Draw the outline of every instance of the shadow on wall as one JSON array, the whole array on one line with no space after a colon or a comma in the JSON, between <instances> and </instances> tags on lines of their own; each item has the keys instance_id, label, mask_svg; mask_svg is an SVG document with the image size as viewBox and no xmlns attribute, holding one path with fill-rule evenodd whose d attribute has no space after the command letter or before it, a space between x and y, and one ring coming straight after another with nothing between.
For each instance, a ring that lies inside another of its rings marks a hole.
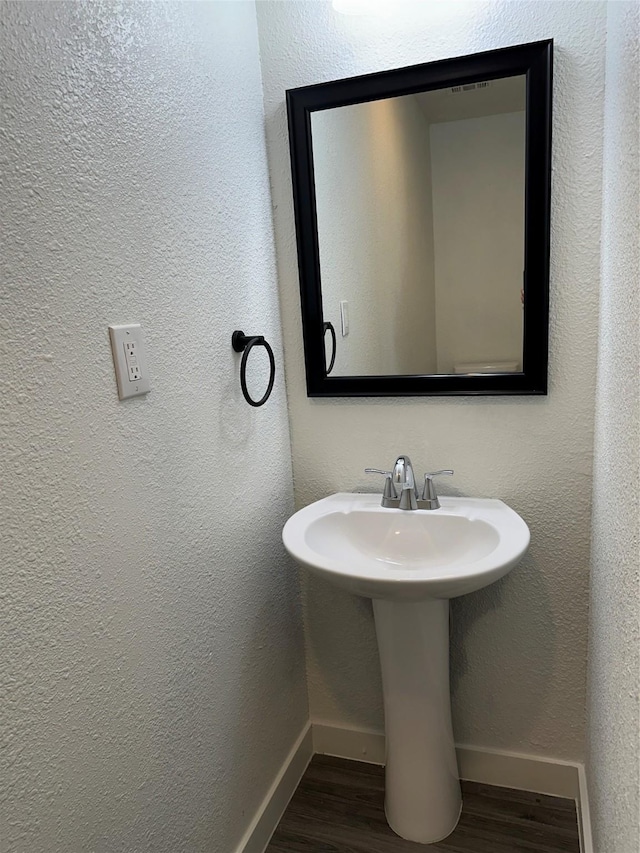
<instances>
[{"instance_id":1,"label":"shadow on wall","mask_svg":"<svg viewBox=\"0 0 640 853\"><path fill-rule=\"evenodd\" d=\"M304 587L309 686L311 696L319 699L321 703L310 701L310 706L318 712L318 717L330 723L337 718L337 725L369 728L382 731L384 723L382 704L382 688L371 600L347 593L305 572ZM367 693L352 688L362 677L362 673L368 673Z\"/></svg>"},{"instance_id":2,"label":"shadow on wall","mask_svg":"<svg viewBox=\"0 0 640 853\"><path fill-rule=\"evenodd\" d=\"M534 553L529 553L510 575L483 590L451 600L451 690L456 741L481 746L498 746L505 741L535 744L538 721L546 716L549 694L557 674L557 642L549 596ZM343 725L382 731L384 726L381 679L371 601L347 593L305 573L304 587L310 701L319 719ZM504 708L505 684L522 677L523 667L526 671L525 688L510 700L510 708ZM474 681L466 676L478 668L484 673L481 708L474 696ZM536 599L536 614L545 614L535 621L530 619L532 597ZM353 690L354 685L362 682L363 676L367 684L366 691ZM505 717L509 726L508 734L504 732Z\"/></svg>"},{"instance_id":3,"label":"shadow on wall","mask_svg":"<svg viewBox=\"0 0 640 853\"><path fill-rule=\"evenodd\" d=\"M297 593L297 568L284 553L281 562L265 562L264 555L280 553L279 526L265 513L254 513L239 522L225 548L234 549L236 535L241 538L245 558L242 566L221 560L220 531L213 526L194 540L175 539L172 549L157 555L157 571L173 589L161 613L162 633L166 640L149 676L147 667L140 687L152 697L165 695L173 705L169 730L165 719L152 708L150 712L156 780L145 783L157 798L169 804L179 798L180 792L196 778L200 784L190 792L200 819L194 824L192 815L186 814L178 818L170 806L161 812L171 820L171 827L159 824L154 831L154 849L160 849L167 834L177 835L176 820L185 819L178 833L189 840L192 849L210 849L211 839L232 834L234 820L211 795L223 779L232 802L240 804L242 830L248 823L264 795L257 769L267 756L247 747L251 733L263 726L265 707L271 716L289 724L279 746L281 762L290 747L288 732L298 728L300 674L295 650L301 640ZM192 552L190 563L200 577L196 586L179 572L187 549ZM274 659L284 672L280 683L274 676ZM184 754L189 756L189 780L185 779ZM219 751L212 755L211 742L219 744ZM260 747L266 751L274 746L264 741ZM233 768L228 763L227 756L236 756ZM228 708L236 709L235 715L229 715Z\"/></svg>"},{"instance_id":4,"label":"shadow on wall","mask_svg":"<svg viewBox=\"0 0 640 853\"><path fill-rule=\"evenodd\" d=\"M219 407L218 429L225 443L231 448L244 448L254 425L251 414L251 408L239 394L240 380L238 375L238 364L232 365L233 377L226 385L221 394L221 401ZM221 477L224 471L220 471Z\"/></svg>"},{"instance_id":5,"label":"shadow on wall","mask_svg":"<svg viewBox=\"0 0 640 853\"><path fill-rule=\"evenodd\" d=\"M451 688L454 728L457 741L482 746L487 732L493 732L492 720L494 715L501 720L504 729L505 710L504 706L505 684L516 678L522 682L522 669L526 670L524 683L527 687L511 698L508 711L509 741L530 743L539 717L543 717L557 664L556 633L548 592L534 552L530 551L509 575L482 590L451 600ZM466 696L465 684L467 672L481 663L483 673L482 724L478 733L469 729L476 715L468 710L471 697ZM532 621L530 602L535 597L537 619ZM496 741L506 733L495 729ZM482 649L482 661L478 661L478 649Z\"/></svg>"}]
</instances>

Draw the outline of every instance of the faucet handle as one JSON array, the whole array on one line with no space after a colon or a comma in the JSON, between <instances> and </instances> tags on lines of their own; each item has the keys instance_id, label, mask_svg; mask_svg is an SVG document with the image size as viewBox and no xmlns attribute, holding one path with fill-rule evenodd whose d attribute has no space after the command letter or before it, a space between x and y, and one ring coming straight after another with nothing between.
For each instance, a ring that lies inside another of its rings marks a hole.
<instances>
[{"instance_id":1,"label":"faucet handle","mask_svg":"<svg viewBox=\"0 0 640 853\"><path fill-rule=\"evenodd\" d=\"M422 500L438 501L432 481L433 477L443 475L453 475L454 471L450 469L445 469L436 471L424 473L424 486Z\"/></svg>"},{"instance_id":2,"label":"faucet handle","mask_svg":"<svg viewBox=\"0 0 640 853\"><path fill-rule=\"evenodd\" d=\"M364 473L374 473L383 475L386 478L383 492L383 498L392 499L397 500L398 496L392 481L392 472L374 468L366 468Z\"/></svg>"}]
</instances>

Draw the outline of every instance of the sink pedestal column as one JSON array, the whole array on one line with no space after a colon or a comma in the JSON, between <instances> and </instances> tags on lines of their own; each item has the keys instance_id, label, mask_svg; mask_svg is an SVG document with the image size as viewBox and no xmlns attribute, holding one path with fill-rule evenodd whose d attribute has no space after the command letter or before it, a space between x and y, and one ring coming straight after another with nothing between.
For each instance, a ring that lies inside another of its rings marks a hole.
<instances>
[{"instance_id":1,"label":"sink pedestal column","mask_svg":"<svg viewBox=\"0 0 640 853\"><path fill-rule=\"evenodd\" d=\"M452 727L449 682L449 601L444 598L409 603L380 600L373 600L375 620L383 683L386 745L386 785L385 810L389 826L402 838L421 843L434 843L448 836L458 823L462 804Z\"/></svg>"}]
</instances>

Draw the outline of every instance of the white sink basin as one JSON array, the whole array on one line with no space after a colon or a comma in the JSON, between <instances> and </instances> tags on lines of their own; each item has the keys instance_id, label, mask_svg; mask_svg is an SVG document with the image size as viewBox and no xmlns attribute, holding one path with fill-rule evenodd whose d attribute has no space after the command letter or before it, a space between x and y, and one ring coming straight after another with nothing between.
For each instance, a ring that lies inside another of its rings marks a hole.
<instances>
[{"instance_id":1,"label":"white sink basin","mask_svg":"<svg viewBox=\"0 0 640 853\"><path fill-rule=\"evenodd\" d=\"M285 547L295 559L315 573L353 593L372 598L400 601L416 601L431 598L451 598L480 589L506 574L519 560L528 547L530 537L528 527L520 516L500 500L457 497L440 497L441 509L407 511L380 507L380 495L339 493L318 501L294 514L286 523L282 534Z\"/></svg>"},{"instance_id":2,"label":"white sink basin","mask_svg":"<svg viewBox=\"0 0 640 853\"><path fill-rule=\"evenodd\" d=\"M477 590L505 575L520 559L529 545L529 529L520 516L499 500L444 497L438 510L401 510L380 507L380 495L342 493L320 500L291 516L283 530L283 540L288 553L314 573L356 594L372 598L382 675L385 715L386 759L385 811L391 828L402 837L420 843L436 843L452 833L461 812L461 798L452 725L449 690L449 599Z\"/></svg>"}]
</instances>

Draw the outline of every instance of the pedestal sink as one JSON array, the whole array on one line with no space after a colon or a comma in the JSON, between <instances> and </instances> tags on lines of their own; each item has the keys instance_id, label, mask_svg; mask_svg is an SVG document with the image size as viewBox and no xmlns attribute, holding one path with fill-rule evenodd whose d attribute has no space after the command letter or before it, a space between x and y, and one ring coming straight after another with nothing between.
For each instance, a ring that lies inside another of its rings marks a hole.
<instances>
[{"instance_id":1,"label":"pedestal sink","mask_svg":"<svg viewBox=\"0 0 640 853\"><path fill-rule=\"evenodd\" d=\"M444 839L456 826L461 810L461 797L451 719L449 687L449 599L482 588L508 573L526 551L530 539L528 527L521 517L500 500L440 497L441 509L405 511L380 507L380 495L339 493L318 501L292 515L283 528L283 541L288 553L313 573L355 594L372 598L382 674L384 698L386 747L386 783L385 810L390 827L399 835L414 842L431 843Z\"/></svg>"}]
</instances>

